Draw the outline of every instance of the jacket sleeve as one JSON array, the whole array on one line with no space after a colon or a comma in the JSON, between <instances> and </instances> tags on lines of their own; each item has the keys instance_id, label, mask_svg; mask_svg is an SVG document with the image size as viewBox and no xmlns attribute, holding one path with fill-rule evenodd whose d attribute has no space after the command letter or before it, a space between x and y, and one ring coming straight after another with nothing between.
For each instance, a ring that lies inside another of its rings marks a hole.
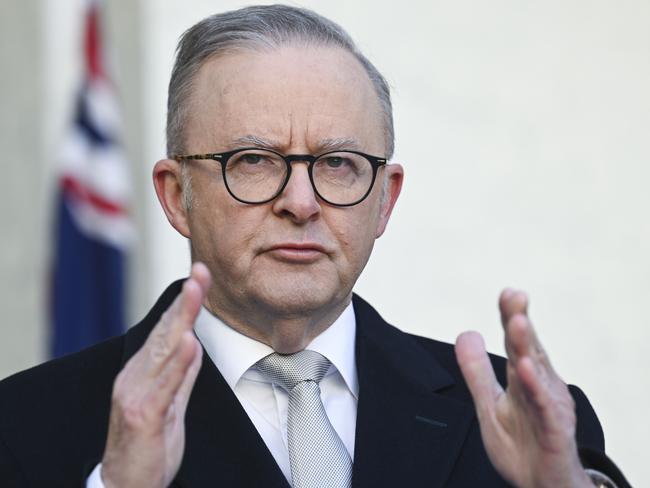
<instances>
[{"instance_id":1,"label":"jacket sleeve","mask_svg":"<svg viewBox=\"0 0 650 488\"><path fill-rule=\"evenodd\" d=\"M569 389L574 399L576 406L577 423L576 430L576 439L579 455L584 468L594 470L604 474L608 477L616 484L618 488L631 488L631 486L617 466L609 459L605 453L605 444L603 430L599 421L589 401L583 392L576 386L570 384Z\"/></svg>"}]
</instances>

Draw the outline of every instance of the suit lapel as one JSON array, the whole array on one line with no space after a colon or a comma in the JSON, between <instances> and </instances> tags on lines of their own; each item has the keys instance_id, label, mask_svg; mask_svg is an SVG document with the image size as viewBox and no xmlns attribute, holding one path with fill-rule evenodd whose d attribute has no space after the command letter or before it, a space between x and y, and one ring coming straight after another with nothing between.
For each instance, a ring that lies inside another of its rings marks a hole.
<instances>
[{"instance_id":1,"label":"suit lapel","mask_svg":"<svg viewBox=\"0 0 650 488\"><path fill-rule=\"evenodd\" d=\"M432 356L407 335L388 325L367 303L355 296L354 305L357 321L357 365L360 389L357 417L353 484L354 488L385 486L416 486L439 487L444 485L467 434L474 415L471 405L442 395L443 391L454 384L453 378Z\"/></svg>"},{"instance_id":2,"label":"suit lapel","mask_svg":"<svg viewBox=\"0 0 650 488\"><path fill-rule=\"evenodd\" d=\"M208 356L204 354L203 358L204 362L191 396L186 416L186 444L184 458L176 480L178 485L184 487L197 487L206 486L219 480L219 486L242 487L261 486L275 488L290 488L276 462L234 394Z\"/></svg>"}]
</instances>

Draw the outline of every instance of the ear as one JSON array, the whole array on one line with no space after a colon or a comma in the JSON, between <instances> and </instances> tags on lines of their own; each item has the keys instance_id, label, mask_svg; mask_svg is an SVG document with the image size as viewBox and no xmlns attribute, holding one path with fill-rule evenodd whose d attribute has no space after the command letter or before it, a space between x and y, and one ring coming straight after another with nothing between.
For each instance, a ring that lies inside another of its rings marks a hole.
<instances>
[{"instance_id":1,"label":"ear","mask_svg":"<svg viewBox=\"0 0 650 488\"><path fill-rule=\"evenodd\" d=\"M187 211L183 204L183 192L181 174L181 167L179 162L169 159L163 159L156 163L153 170L153 182L158 199L163 209L170 224L182 235L187 238L191 237L189 228Z\"/></svg>"},{"instance_id":2,"label":"ear","mask_svg":"<svg viewBox=\"0 0 650 488\"><path fill-rule=\"evenodd\" d=\"M386 173L385 178L387 178L385 193L381 202L381 206L377 229L376 232L376 239L384 233L393 209L400 194L404 175L403 168L400 164L390 164L385 166L384 166Z\"/></svg>"}]
</instances>

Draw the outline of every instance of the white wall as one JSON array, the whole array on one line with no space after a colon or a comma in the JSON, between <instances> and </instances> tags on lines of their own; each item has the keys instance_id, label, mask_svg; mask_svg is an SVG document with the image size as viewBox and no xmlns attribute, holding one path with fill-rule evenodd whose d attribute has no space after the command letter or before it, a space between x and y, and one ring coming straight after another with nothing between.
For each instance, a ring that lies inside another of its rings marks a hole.
<instances>
[{"instance_id":1,"label":"white wall","mask_svg":"<svg viewBox=\"0 0 650 488\"><path fill-rule=\"evenodd\" d=\"M503 350L495 299L506 284L525 288L531 296L531 315L557 369L567 381L580 385L587 392L605 428L609 452L636 486L650 477L643 445L650 432L645 418L650 398L650 320L646 309L650 301L650 193L646 188L650 179L650 4L646 0L610 1L429 1L393 2L329 0L302 2L344 25L393 85L397 136L396 160L406 166L405 187L387 234L379 240L373 257L356 290L376 305L387 319L406 330L451 341L467 327L480 330L495 353ZM140 315L170 280L187 273L187 243L173 234L158 208L147 177L154 162L164 154L164 120L166 91L176 40L183 30L206 15L239 6L238 1L110 1L111 31L119 33L117 61L127 105L130 145L138 191L135 206L142 237L138 250L138 297L134 299L133 316ZM41 61L41 70L71 50L60 46ZM52 102L47 105L45 134L56 132ZM2 308L12 313L4 324L14 324L24 313L2 301ZM0 361L0 376L26 364ZM40 262L43 249L36 247L20 259ZM36 350L34 333L24 334L25 350ZM2 287L4 298L15 276L9 273ZM55 16L46 20L46 31L62 20ZM57 1L57 6L73 4L79 0ZM51 85L60 96L68 89ZM61 73L47 83L70 76ZM0 120L16 116L3 111ZM71 70L57 61L57 70ZM65 111L62 98L55 105Z\"/></svg>"}]
</instances>

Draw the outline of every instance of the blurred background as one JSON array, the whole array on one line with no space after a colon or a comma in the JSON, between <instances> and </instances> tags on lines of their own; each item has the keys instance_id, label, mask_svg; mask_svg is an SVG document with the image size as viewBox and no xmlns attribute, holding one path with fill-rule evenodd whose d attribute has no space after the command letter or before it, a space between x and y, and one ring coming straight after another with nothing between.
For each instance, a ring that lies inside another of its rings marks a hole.
<instances>
[{"instance_id":1,"label":"blurred background","mask_svg":"<svg viewBox=\"0 0 650 488\"><path fill-rule=\"evenodd\" d=\"M503 286L523 287L531 297L531 316L557 370L567 382L578 384L587 393L604 426L609 452L634 485L642 485L650 476L644 444L650 435L646 418L650 399L650 190L650 3L645 0L414 1L406 2L315 0L293 4L312 8L344 26L393 87L397 144L394 161L405 165L406 175L402 195L385 236L381 238L356 291L376 306L386 319L404 330L452 342L460 331L473 328L484 334L491 351L504 354L496 299ZM0 342L0 379L50 357L52 264L56 258L55 233L62 160L84 74L84 0L5 0L0 5L0 147L5 162L1 188L0 307L4 314ZM135 236L121 245L125 260L126 324L135 323L171 281L188 274L188 244L167 224L154 195L150 175L154 162L164 156L166 93L176 42L184 30L208 14L244 6L240 2L195 0L105 0L100 11L107 72L112 80L121 115L118 143L128 160L125 204Z\"/></svg>"}]
</instances>

